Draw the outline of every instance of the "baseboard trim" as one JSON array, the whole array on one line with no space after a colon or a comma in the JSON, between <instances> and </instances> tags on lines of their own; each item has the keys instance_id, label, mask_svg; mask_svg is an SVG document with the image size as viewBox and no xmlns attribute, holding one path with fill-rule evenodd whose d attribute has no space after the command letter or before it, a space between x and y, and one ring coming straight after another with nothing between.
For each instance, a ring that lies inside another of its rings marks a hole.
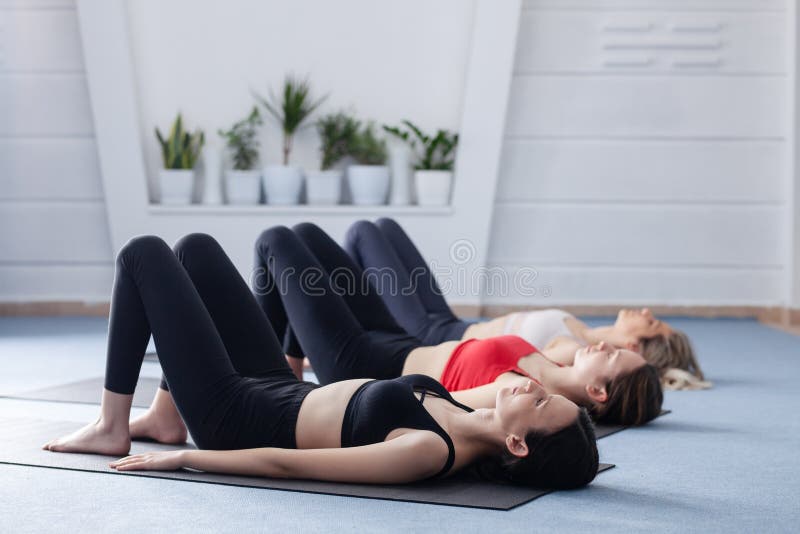
<instances>
[{"instance_id":1,"label":"baseboard trim","mask_svg":"<svg viewBox=\"0 0 800 534\"><path fill-rule=\"evenodd\" d=\"M666 315L711 318L755 318L762 322L778 326L791 327L800 326L800 309L793 309L777 307L749 306L653 306L649 308L657 315ZM56 301L42 301L40 302L0 302L0 316L90 316L107 317L111 306L108 302ZM486 305L456 304L451 307L457 315L463 317L497 317L514 312L547 308L516 305ZM580 316L615 316L621 306L601 305L583 305L581 306L564 306L560 308Z\"/></svg>"},{"instance_id":2,"label":"baseboard trim","mask_svg":"<svg viewBox=\"0 0 800 534\"><path fill-rule=\"evenodd\" d=\"M761 322L789 326L800 326L800 309L791 309L779 307L755 306L670 306L656 305L650 307L654 314L659 315L711 318L755 318ZM533 307L521 305L485 305L480 307L476 306L469 307L470 314L461 312L459 307L453 307L457 314L465 316L497 317L515 312L549 308L544 306L540 307ZM572 305L558 307L579 316L615 316L620 308L630 306L602 305ZM477 308L480 313L474 313Z\"/></svg>"},{"instance_id":3,"label":"baseboard trim","mask_svg":"<svg viewBox=\"0 0 800 534\"><path fill-rule=\"evenodd\" d=\"M0 302L0 316L10 317L11 316L85 316L108 317L110 308L109 302L96 302L92 303L77 301L42 301L40 302Z\"/></svg>"}]
</instances>

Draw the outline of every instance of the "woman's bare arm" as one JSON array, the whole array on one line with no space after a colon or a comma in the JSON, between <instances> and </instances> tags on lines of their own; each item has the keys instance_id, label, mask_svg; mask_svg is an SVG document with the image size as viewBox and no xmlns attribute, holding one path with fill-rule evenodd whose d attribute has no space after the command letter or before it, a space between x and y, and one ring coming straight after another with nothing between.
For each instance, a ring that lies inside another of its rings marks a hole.
<instances>
[{"instance_id":1,"label":"woman's bare arm","mask_svg":"<svg viewBox=\"0 0 800 534\"><path fill-rule=\"evenodd\" d=\"M277 478L310 479L341 482L366 483L406 483L424 479L436 474L446 462L448 451L445 442L434 433L426 431L413 431L388 441L359 447L297 450L291 449L265 448L224 451L193 450L146 453L127 457L111 463L111 467L121 471L134 470L173 470L186 467L209 472Z\"/></svg>"}]
</instances>

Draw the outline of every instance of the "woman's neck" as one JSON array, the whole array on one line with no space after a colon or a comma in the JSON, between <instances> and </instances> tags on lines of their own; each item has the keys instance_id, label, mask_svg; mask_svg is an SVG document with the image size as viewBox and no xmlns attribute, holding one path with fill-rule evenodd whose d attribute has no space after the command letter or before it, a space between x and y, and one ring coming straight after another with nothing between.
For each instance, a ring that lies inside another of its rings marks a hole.
<instances>
[{"instance_id":1,"label":"woman's neck","mask_svg":"<svg viewBox=\"0 0 800 534\"><path fill-rule=\"evenodd\" d=\"M540 357L541 362L538 363L538 378L549 394L561 395L581 406L585 406L589 404L589 399L583 387L574 380L574 369L570 366L561 367Z\"/></svg>"},{"instance_id":2,"label":"woman's neck","mask_svg":"<svg viewBox=\"0 0 800 534\"><path fill-rule=\"evenodd\" d=\"M603 341L618 347L626 347L630 340L625 336L619 334L614 325L607 325L593 328L587 328L583 333L584 338L588 344L595 344Z\"/></svg>"},{"instance_id":3,"label":"woman's neck","mask_svg":"<svg viewBox=\"0 0 800 534\"><path fill-rule=\"evenodd\" d=\"M471 461L483 457L501 453L505 445L505 434L500 427L493 408L489 409L484 408L469 412L453 413L446 421L446 430L454 443L458 443L461 456L468 455Z\"/></svg>"}]
</instances>

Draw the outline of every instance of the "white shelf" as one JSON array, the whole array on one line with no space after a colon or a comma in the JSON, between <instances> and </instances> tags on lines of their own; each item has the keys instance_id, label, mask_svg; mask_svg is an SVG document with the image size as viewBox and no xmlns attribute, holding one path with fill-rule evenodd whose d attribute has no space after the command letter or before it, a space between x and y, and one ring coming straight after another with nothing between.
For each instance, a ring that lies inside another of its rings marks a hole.
<instances>
[{"instance_id":1,"label":"white shelf","mask_svg":"<svg viewBox=\"0 0 800 534\"><path fill-rule=\"evenodd\" d=\"M416 215L445 216L453 214L453 208L449 206L421 206L411 205L405 206L389 205L364 206L343 204L339 205L310 205L306 204L283 206L263 204L250 206L236 205L205 205L201 204L183 205L164 205L150 204L148 208L148 213L155 216L186 216L209 215L215 216L280 215L375 215L383 216L398 215Z\"/></svg>"}]
</instances>

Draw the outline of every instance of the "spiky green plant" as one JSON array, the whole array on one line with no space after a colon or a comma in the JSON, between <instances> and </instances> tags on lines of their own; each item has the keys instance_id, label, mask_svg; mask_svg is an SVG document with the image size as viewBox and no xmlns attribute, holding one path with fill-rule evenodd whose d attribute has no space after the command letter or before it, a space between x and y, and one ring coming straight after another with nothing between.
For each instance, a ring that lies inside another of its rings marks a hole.
<instances>
[{"instance_id":1,"label":"spiky green plant","mask_svg":"<svg viewBox=\"0 0 800 534\"><path fill-rule=\"evenodd\" d=\"M194 166L204 142L204 133L198 130L191 134L183 130L182 117L179 113L172 125L167 139L166 140L156 126L155 131L156 135L161 146L163 163L165 169L192 169Z\"/></svg>"},{"instance_id":2,"label":"spiky green plant","mask_svg":"<svg viewBox=\"0 0 800 534\"><path fill-rule=\"evenodd\" d=\"M355 133L351 141L348 153L358 163L364 165L385 165L387 158L387 150L385 140L377 137L374 131L374 124L370 122L365 126Z\"/></svg>"},{"instance_id":3,"label":"spiky green plant","mask_svg":"<svg viewBox=\"0 0 800 534\"><path fill-rule=\"evenodd\" d=\"M218 131L219 135L225 138L227 147L231 152L232 156L233 166L234 170L250 170L254 168L258 159L258 141L256 137L256 128L262 124L262 120L258 108L254 106L250 114L245 118L235 123L229 130L225 131L221 129Z\"/></svg>"},{"instance_id":4,"label":"spiky green plant","mask_svg":"<svg viewBox=\"0 0 800 534\"><path fill-rule=\"evenodd\" d=\"M284 81L280 98L270 88L268 100L255 93L255 97L264 107L269 114L280 124L283 134L283 164L288 165L294 136L297 131L306 120L326 99L327 95L316 100L312 100L309 79L299 79L291 75L287 75Z\"/></svg>"},{"instance_id":5,"label":"spiky green plant","mask_svg":"<svg viewBox=\"0 0 800 534\"><path fill-rule=\"evenodd\" d=\"M343 112L329 114L319 119L316 124L317 131L321 140L320 152L321 156L321 169L326 170L331 168L342 159L347 156L354 139L360 127L360 122L353 116Z\"/></svg>"},{"instance_id":6,"label":"spiky green plant","mask_svg":"<svg viewBox=\"0 0 800 534\"><path fill-rule=\"evenodd\" d=\"M409 144L415 153L416 161L414 166L415 170L452 170L455 162L455 151L459 138L458 134L441 129L437 131L435 135L427 135L418 127L408 120L403 120L402 124L407 128L383 126L384 131ZM420 146L420 151L417 150L417 142Z\"/></svg>"}]
</instances>

